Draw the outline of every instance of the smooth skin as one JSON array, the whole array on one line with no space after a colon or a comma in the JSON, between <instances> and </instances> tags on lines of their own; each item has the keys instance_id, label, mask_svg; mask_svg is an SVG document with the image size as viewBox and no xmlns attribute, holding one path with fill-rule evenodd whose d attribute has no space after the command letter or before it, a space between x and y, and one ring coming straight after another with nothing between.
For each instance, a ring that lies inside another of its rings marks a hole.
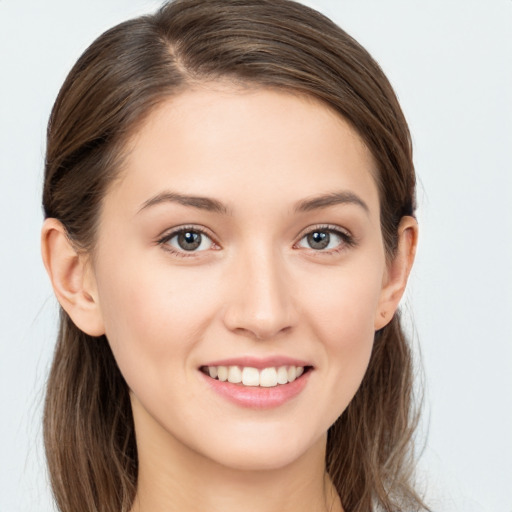
<instances>
[{"instance_id":1,"label":"smooth skin","mask_svg":"<svg viewBox=\"0 0 512 512\"><path fill-rule=\"evenodd\" d=\"M353 398L365 373L371 353L375 331L388 324L399 305L414 258L418 226L411 216L400 221L398 250L392 262L386 259L379 219L380 212L374 159L358 135L338 114L316 100L280 91L241 88L220 83L203 85L168 100L151 114L129 142L123 170L104 198L94 254L78 254L69 243L61 224L50 218L43 224L43 258L59 301L79 328L94 336L106 334L118 364L130 388L140 464L137 497L132 512L207 511L287 512L343 510L323 467L327 430ZM263 410L238 406L211 390L199 368L210 361L247 356L262 358L276 355L298 358L313 366L303 392L281 406Z\"/></svg>"}]
</instances>

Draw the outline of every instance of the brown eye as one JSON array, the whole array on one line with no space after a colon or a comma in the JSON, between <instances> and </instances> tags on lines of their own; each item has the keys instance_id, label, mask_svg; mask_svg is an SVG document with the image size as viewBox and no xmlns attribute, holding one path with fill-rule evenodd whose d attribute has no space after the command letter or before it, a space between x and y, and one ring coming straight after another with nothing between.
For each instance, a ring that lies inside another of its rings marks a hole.
<instances>
[{"instance_id":1,"label":"brown eye","mask_svg":"<svg viewBox=\"0 0 512 512\"><path fill-rule=\"evenodd\" d=\"M324 249L329 245L330 241L330 233L326 232L318 231L314 231L316 232L309 233L306 237L308 245L313 249L319 250Z\"/></svg>"},{"instance_id":2,"label":"brown eye","mask_svg":"<svg viewBox=\"0 0 512 512\"><path fill-rule=\"evenodd\" d=\"M349 234L342 231L341 230L328 227L319 227L307 233L302 237L297 245L301 248L310 249L315 251L334 252L347 246L353 245L353 239Z\"/></svg>"},{"instance_id":3,"label":"brown eye","mask_svg":"<svg viewBox=\"0 0 512 512\"><path fill-rule=\"evenodd\" d=\"M212 248L215 245L209 236L199 230L190 228L177 231L165 237L161 242L166 245L173 251L182 253L187 252L189 253L194 252L201 252Z\"/></svg>"},{"instance_id":4,"label":"brown eye","mask_svg":"<svg viewBox=\"0 0 512 512\"><path fill-rule=\"evenodd\" d=\"M188 251L192 251L196 249L201 246L202 237L201 233L190 231L186 231L188 232L183 232L177 235L177 243L182 250Z\"/></svg>"}]
</instances>

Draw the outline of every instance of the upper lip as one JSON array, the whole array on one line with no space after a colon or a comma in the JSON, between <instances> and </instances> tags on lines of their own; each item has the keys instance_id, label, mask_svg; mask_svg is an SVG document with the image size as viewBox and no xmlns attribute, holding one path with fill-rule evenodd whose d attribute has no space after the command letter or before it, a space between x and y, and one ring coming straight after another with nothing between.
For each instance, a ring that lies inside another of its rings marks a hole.
<instances>
[{"instance_id":1,"label":"upper lip","mask_svg":"<svg viewBox=\"0 0 512 512\"><path fill-rule=\"evenodd\" d=\"M208 362L201 366L229 366L252 367L260 370L266 368L272 367L291 366L304 367L312 365L306 361L285 356L276 355L276 356L262 358L249 356L230 358Z\"/></svg>"}]
</instances>

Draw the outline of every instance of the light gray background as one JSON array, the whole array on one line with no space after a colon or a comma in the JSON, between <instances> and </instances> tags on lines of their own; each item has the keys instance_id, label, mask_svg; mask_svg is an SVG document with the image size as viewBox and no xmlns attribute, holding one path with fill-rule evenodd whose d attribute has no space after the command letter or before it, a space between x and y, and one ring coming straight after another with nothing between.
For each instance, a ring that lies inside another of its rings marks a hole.
<instances>
[{"instance_id":1,"label":"light gray background","mask_svg":"<svg viewBox=\"0 0 512 512\"><path fill-rule=\"evenodd\" d=\"M416 343L421 347L426 381L425 412L419 438L428 440L420 465L422 481L435 511L446 512L512 512L512 264L511 152L512 142L512 0L319 0L309 3L333 18L376 57L395 87L413 132L416 165L420 181L419 193L421 237L418 259L408 291L407 310L412 309ZM45 126L53 100L71 65L99 33L120 21L154 9L159 2L147 0L0 0L0 389L0 512L48 512L52 509L45 473L40 436L42 390L54 343L57 307L39 257L40 204Z\"/></svg>"}]
</instances>

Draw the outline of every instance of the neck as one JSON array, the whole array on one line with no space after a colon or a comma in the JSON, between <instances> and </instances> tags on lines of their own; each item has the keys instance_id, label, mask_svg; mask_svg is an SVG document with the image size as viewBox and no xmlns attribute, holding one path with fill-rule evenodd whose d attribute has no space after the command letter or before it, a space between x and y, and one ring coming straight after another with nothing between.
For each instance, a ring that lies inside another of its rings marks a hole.
<instances>
[{"instance_id":1,"label":"neck","mask_svg":"<svg viewBox=\"0 0 512 512\"><path fill-rule=\"evenodd\" d=\"M253 471L226 467L194 451L159 431L160 427L154 425L155 431L137 434L137 442L139 465L137 493L131 512L221 512L301 512L343 512L336 492L325 470L325 456L326 436L322 437L305 453L292 463L284 467Z\"/></svg>"}]
</instances>

